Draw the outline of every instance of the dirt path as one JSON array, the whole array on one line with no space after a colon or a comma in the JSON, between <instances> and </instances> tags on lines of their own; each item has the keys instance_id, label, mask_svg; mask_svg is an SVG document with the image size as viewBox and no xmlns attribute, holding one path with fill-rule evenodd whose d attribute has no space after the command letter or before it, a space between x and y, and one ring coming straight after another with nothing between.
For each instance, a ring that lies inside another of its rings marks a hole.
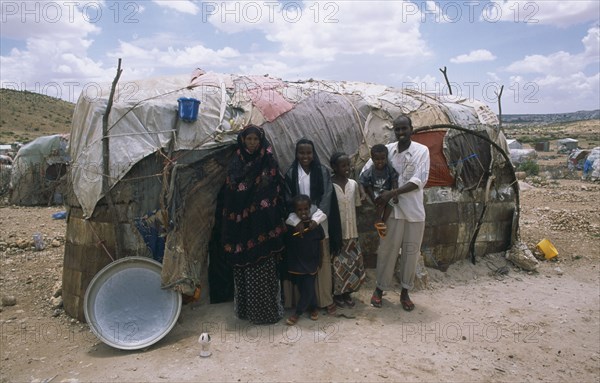
<instances>
[{"instance_id":1,"label":"dirt path","mask_svg":"<svg viewBox=\"0 0 600 383\"><path fill-rule=\"evenodd\" d=\"M398 292L390 292L384 296L384 307L378 310L367 305L374 282L372 269L366 286L357 294L359 302L351 312L355 318L321 316L317 322L303 317L296 328L290 328L283 323L271 326L251 326L234 318L231 303L183 308L180 321L166 337L146 350L122 352L100 342L90 331L86 324L78 323L52 307L51 298L61 278L65 222L50 217L58 208L32 208L0 207L0 292L2 297L15 296L17 305L2 307L0 314L0 382L9 382L190 381L364 381L385 382L408 381L473 381L490 382L513 381L555 381L600 382L600 255L600 185L571 180L556 180L522 193L521 238L532 249L541 238L549 238L559 250L558 262L541 261L538 273L526 273L509 264L508 276L492 272L507 264L504 259L495 255L480 258L475 266L466 261L455 264L445 273L429 269L428 288L411 294L418 308L408 314L400 308ZM43 232L47 249L36 253L24 242L24 250L15 249L14 243L30 241L34 231ZM204 330L212 334L211 358L199 358L198 336Z\"/></svg>"}]
</instances>

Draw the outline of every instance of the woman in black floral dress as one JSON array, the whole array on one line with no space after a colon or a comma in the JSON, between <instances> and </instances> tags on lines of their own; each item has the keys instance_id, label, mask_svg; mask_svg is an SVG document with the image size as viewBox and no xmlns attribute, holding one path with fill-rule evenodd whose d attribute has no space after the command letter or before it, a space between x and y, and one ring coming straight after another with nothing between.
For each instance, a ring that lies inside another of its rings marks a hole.
<instances>
[{"instance_id":1,"label":"woman in black floral dress","mask_svg":"<svg viewBox=\"0 0 600 383\"><path fill-rule=\"evenodd\" d=\"M266 324L278 322L283 316L283 309L277 263L283 248L283 237L286 227L283 219L284 209L282 197L282 179L270 145L266 138L262 129L250 124L240 132L237 139L238 146L228 170L224 195L223 222L223 244L226 257L233 267L234 277L234 307L237 317L258 324Z\"/></svg>"}]
</instances>

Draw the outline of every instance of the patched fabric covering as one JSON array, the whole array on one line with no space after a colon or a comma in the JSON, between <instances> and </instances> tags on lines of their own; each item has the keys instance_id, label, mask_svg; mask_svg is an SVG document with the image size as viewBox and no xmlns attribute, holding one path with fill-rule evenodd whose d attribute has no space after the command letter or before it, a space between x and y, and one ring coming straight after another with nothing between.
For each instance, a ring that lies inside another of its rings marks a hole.
<instances>
[{"instance_id":1,"label":"patched fabric covering","mask_svg":"<svg viewBox=\"0 0 600 383\"><path fill-rule=\"evenodd\" d=\"M487 135L495 141L505 145L504 138L495 126L498 122L494 113L484 104L477 101L443 97L374 84L344 81L303 81L291 82L267 76L249 76L198 71L191 76L177 76L120 83L109 118L110 172L108 179L110 189L126 181L130 184L136 180L135 165L153 156L163 162L165 178L155 178L140 191L131 186L117 188L122 217L132 222L148 211L163 209L165 237L162 280L164 288L173 288L186 294L192 294L198 285L208 285L208 251L214 224L218 192L224 181L227 155L205 156L201 154L231 148L240 129L250 123L263 127L283 172L293 161L295 141L305 136L315 142L316 150L325 165L334 151L345 151L350 157L357 173L369 158L369 148L375 144L393 142L392 119L401 114L409 114L415 128L440 124L455 124L465 127L487 125ZM99 202L104 196L102 189L102 117L105 112L111 84L104 84L95 95L81 94L74 113L69 152L72 159L70 181L77 204L86 218L92 219ZM453 171L452 163L463 160L476 148L478 165L474 168L464 166L457 173L464 188L482 186L482 171L490 161L489 146L468 139L469 145L458 144L448 155L448 142L466 142L461 136L448 141L449 130L440 150L434 151L438 162L447 161ZM180 96L200 100L198 119L192 123L178 120L177 101ZM188 161L178 155L185 152L198 154L196 160ZM438 175L443 185L452 181L447 171ZM143 236L139 234L139 246L147 251ZM464 252L450 249L457 258Z\"/></svg>"}]
</instances>

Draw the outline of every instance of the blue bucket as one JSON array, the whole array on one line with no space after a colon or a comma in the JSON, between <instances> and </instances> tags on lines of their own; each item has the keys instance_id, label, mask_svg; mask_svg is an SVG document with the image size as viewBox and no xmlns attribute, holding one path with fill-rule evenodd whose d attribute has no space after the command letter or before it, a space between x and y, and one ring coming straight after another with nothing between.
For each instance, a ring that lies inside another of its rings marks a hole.
<instances>
[{"instance_id":1,"label":"blue bucket","mask_svg":"<svg viewBox=\"0 0 600 383\"><path fill-rule=\"evenodd\" d=\"M193 98L188 98L182 97L178 99L178 111L180 119L186 122L193 122L197 120L200 101Z\"/></svg>"}]
</instances>

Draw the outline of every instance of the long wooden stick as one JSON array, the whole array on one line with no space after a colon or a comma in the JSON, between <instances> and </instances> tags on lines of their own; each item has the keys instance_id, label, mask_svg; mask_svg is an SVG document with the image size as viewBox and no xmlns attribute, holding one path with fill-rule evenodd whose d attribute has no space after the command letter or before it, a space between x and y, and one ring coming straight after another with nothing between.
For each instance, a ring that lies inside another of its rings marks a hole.
<instances>
[{"instance_id":1,"label":"long wooden stick","mask_svg":"<svg viewBox=\"0 0 600 383\"><path fill-rule=\"evenodd\" d=\"M439 69L443 74L447 85L449 90L449 94L452 95L452 89L449 81L447 75L447 69L445 65L444 68L439 68Z\"/></svg>"},{"instance_id":2,"label":"long wooden stick","mask_svg":"<svg viewBox=\"0 0 600 383\"><path fill-rule=\"evenodd\" d=\"M108 128L109 115L112 107L116 87L122 72L121 65L121 58L118 58L118 64L117 73L112 83L111 90L107 104L106 110L103 116L102 125L102 132L103 168L102 190L108 203L110 214L113 219L113 223L115 235L115 251L116 259L121 258L122 252L122 234L120 229L119 231L119 216L115 209L110 190L109 180L110 176L110 154Z\"/></svg>"},{"instance_id":3,"label":"long wooden stick","mask_svg":"<svg viewBox=\"0 0 600 383\"><path fill-rule=\"evenodd\" d=\"M501 98L504 86L505 85L502 85L499 93L497 91L496 93L498 105L499 115L498 113L499 123L499 128L502 129L502 115Z\"/></svg>"}]
</instances>

